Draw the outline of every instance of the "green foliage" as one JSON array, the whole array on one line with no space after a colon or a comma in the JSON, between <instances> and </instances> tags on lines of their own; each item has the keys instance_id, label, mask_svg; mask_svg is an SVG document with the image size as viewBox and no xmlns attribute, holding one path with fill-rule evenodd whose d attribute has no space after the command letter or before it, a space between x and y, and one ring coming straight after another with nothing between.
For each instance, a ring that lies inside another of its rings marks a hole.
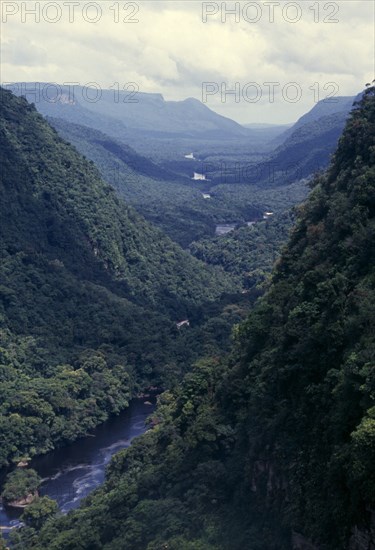
<instances>
[{"instance_id":1,"label":"green foliage","mask_svg":"<svg viewBox=\"0 0 375 550\"><path fill-rule=\"evenodd\" d=\"M274 271L270 287L248 318L235 332L236 344L229 361L212 358L199 361L178 387L162 395L153 418L154 427L128 449L117 454L109 465L106 483L87 499L80 509L67 516L46 524L29 548L128 550L145 550L174 547L217 550L290 550L292 530L313 540L319 547L334 550L348 548L353 526L361 528L364 542L369 537L369 510L374 509L374 444L375 272L375 194L375 93L372 87L350 118L329 171L315 179L312 195L299 210L297 223Z\"/></svg>"},{"instance_id":2,"label":"green foliage","mask_svg":"<svg viewBox=\"0 0 375 550\"><path fill-rule=\"evenodd\" d=\"M266 209L284 211L297 203L305 197L307 188L302 184L286 185L282 188L264 190L264 185L257 185L255 180L251 185L225 185L227 162L232 162L234 166L240 165L245 172L249 164L249 142L247 138L241 142L231 140L225 143L213 141L194 141L193 144L172 140L162 141L154 140L152 149L146 140L134 140L137 150L144 148L147 155L151 155L167 169L162 168L139 154L123 143L110 137L89 127L73 124L61 119L48 119L63 138L70 142L83 154L94 162L104 179L114 187L118 193L122 197L147 219L159 227L174 240L186 248L192 241L213 236L217 224L233 221L240 224L253 219L258 219ZM195 170L200 171L202 163L183 159L183 152L192 147L198 147L200 157L204 159L204 166L209 167L217 165L223 170L217 174L219 180L214 186L209 182L202 183L189 180ZM205 201L201 192L211 193L211 199ZM215 156L211 151L214 147ZM134 139L128 141L133 144Z\"/></svg>"},{"instance_id":3,"label":"green foliage","mask_svg":"<svg viewBox=\"0 0 375 550\"><path fill-rule=\"evenodd\" d=\"M242 277L244 288L248 289L260 284L265 281L281 251L281 248L287 240L289 230L292 224L292 216L289 212L276 215L268 220L258 222L249 227L243 227L224 236L217 237L213 239L207 239L192 243L190 247L191 253L197 258L209 264L220 266L228 272Z\"/></svg>"},{"instance_id":4,"label":"green foliage","mask_svg":"<svg viewBox=\"0 0 375 550\"><path fill-rule=\"evenodd\" d=\"M89 430L126 407L131 396L142 386L174 384L203 350L218 350L228 347L231 323L238 321L243 314L229 316L220 312L231 300L229 296L240 288L239 283L221 270L208 267L185 252L120 200L111 187L103 182L94 166L60 138L30 104L2 89L0 111L0 150L1 164L0 199L3 214L0 229L0 469L23 457L46 452L86 434ZM191 330L177 331L176 322L186 318L191 321Z\"/></svg>"},{"instance_id":5,"label":"green foliage","mask_svg":"<svg viewBox=\"0 0 375 550\"><path fill-rule=\"evenodd\" d=\"M39 530L49 518L53 517L58 511L58 506L56 502L52 499L46 496L35 499L26 509L25 509L21 517L22 521L29 527Z\"/></svg>"},{"instance_id":6,"label":"green foliage","mask_svg":"<svg viewBox=\"0 0 375 550\"><path fill-rule=\"evenodd\" d=\"M18 468L7 476L3 491L1 495L5 502L10 503L24 499L30 494L34 495L39 487L41 480L35 470L31 469Z\"/></svg>"}]
</instances>

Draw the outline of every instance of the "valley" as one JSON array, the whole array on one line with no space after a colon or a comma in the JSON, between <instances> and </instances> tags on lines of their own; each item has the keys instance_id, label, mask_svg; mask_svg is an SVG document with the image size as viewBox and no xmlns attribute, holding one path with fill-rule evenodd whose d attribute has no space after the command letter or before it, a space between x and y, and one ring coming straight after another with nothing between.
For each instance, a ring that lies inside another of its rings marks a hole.
<instances>
[{"instance_id":1,"label":"valley","mask_svg":"<svg viewBox=\"0 0 375 550\"><path fill-rule=\"evenodd\" d=\"M375 82L374 77L375 3L367 0L221 1L164 0L44 2L0 1L0 550L375 550Z\"/></svg>"},{"instance_id":2,"label":"valley","mask_svg":"<svg viewBox=\"0 0 375 550\"><path fill-rule=\"evenodd\" d=\"M42 479L42 483L39 492L42 497L47 496L57 502L61 512L65 513L78 507L81 501L104 481L106 468L114 454L129 446L134 438L143 434L147 429L146 421L155 405L150 403L145 399L135 399L129 403L129 408L124 411L117 416L111 418L95 429L87 436L59 450L50 452L43 456L33 459L30 466L36 470ZM3 534L8 535L10 531L22 525L20 518L23 510L11 508L5 508L0 503L0 524Z\"/></svg>"},{"instance_id":3,"label":"valley","mask_svg":"<svg viewBox=\"0 0 375 550\"><path fill-rule=\"evenodd\" d=\"M286 130L284 126L251 126L246 128L217 115L205 106L200 107L192 101L169 103L156 94L138 94L136 102L119 101L113 102L113 90L102 90L99 102L84 101L83 88L58 86L54 87L53 102L47 92L50 85L43 83L19 83L7 87L15 93L36 101L36 107L44 115L63 137L97 165L103 178L110 183L127 202L135 207L144 217L160 227L174 240L185 248L194 241L215 234L215 226L225 224L240 223L259 218L267 210L284 212L302 201L307 195L306 180L315 172L327 166L355 98L344 97L330 101L322 100L307 114ZM210 195L211 200L204 200L202 194ZM70 102L64 100L68 95L75 99ZM184 123L187 119L193 121L190 127ZM160 112L165 118L160 122ZM213 124L216 132L210 130Z\"/></svg>"},{"instance_id":4,"label":"valley","mask_svg":"<svg viewBox=\"0 0 375 550\"><path fill-rule=\"evenodd\" d=\"M373 543L374 469L373 425L374 289L374 167L375 89L370 87L350 117L328 170L312 179L310 197L295 212L294 226L268 280L260 282L264 292L243 323L234 326L231 354L213 354L198 359L185 374L182 382L164 392L159 398L152 429L112 459L103 485L75 512L48 520L37 533L30 524L14 537L15 547L35 550L69 548L117 550L161 549L184 550L287 550L305 547L333 550L359 548L358 541L369 549ZM271 229L283 241L277 215L254 226L241 228L197 246L193 254L223 267L229 273L239 269L241 274L251 266L239 266L236 260L257 254L261 267L265 265L257 247L249 254L250 235L258 233L258 242L277 243L266 236ZM361 211L360 219L351 213Z\"/></svg>"},{"instance_id":5,"label":"valley","mask_svg":"<svg viewBox=\"0 0 375 550\"><path fill-rule=\"evenodd\" d=\"M342 98L338 105L318 105L292 127L241 127L189 101L167 106L167 120L154 120L147 108L164 100L158 96L142 97L142 109L116 116L106 93L103 104L87 106L67 102L64 93L56 101L33 104L1 88L0 150L3 169L0 192L5 211L1 226L0 334L1 338L0 466L4 475L24 462L44 478L37 497L20 519L2 508L1 517L8 544L15 549L159 550L167 545L173 550L236 550L251 542L251 550L286 550L296 529L335 548L352 535L345 525L367 527L346 503L351 496L332 482L346 516L345 524L321 503L320 496L308 493L308 506L322 506L335 527L325 532L321 520L282 505L282 491L290 493L296 502L319 477L322 465L304 458L301 464L302 479L283 463L270 440L295 457L294 445L326 457L340 470L330 446L324 450L310 439L305 406L318 411L325 394L331 342L325 335L344 334L334 350L337 371L356 353L367 377L357 324L363 323L366 349L371 349L370 315L350 314L342 292L358 292L368 304L371 263L353 251L362 238L367 250L372 229L370 165L374 97L370 89L350 115L353 98ZM347 235L342 237L327 204L344 220L347 203L361 211L364 233L347 219ZM149 386L163 388L156 407L133 400ZM350 399L354 417L350 424L353 434L366 414L355 391ZM363 157L360 174L355 171L350 138L363 125L358 155ZM330 424L337 447L348 448L348 427ZM343 398L348 381L337 377L335 406L347 416ZM362 194L346 189L348 170L366 183ZM284 414L294 416L302 439L283 425ZM353 494L364 511L368 498L365 488ZM189 115L201 120L185 128L180 121ZM143 425L148 409L153 411L151 430ZM369 445L366 431L358 433L358 445ZM340 242L344 253L342 266L334 250ZM317 284L326 298L308 291ZM328 260L332 284L322 268ZM313 397L299 401L306 387ZM351 275L351 261L359 262L356 273ZM62 513L55 512L50 499L56 500ZM276 518L273 524L261 519L268 515ZM357 446L349 451L359 461ZM333 295L332 312L326 305ZM351 476L362 479L354 467ZM264 497L264 483L271 496Z\"/></svg>"}]
</instances>

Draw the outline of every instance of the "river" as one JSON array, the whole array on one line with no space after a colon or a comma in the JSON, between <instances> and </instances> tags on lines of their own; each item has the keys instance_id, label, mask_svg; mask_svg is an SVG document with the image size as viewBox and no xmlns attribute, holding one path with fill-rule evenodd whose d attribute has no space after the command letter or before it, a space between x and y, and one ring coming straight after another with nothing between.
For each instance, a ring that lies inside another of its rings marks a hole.
<instances>
[{"instance_id":1,"label":"river","mask_svg":"<svg viewBox=\"0 0 375 550\"><path fill-rule=\"evenodd\" d=\"M219 224L221 225L217 225L215 229L215 235L218 236L222 236L232 231L236 228L237 224Z\"/></svg>"},{"instance_id":2,"label":"river","mask_svg":"<svg viewBox=\"0 0 375 550\"><path fill-rule=\"evenodd\" d=\"M86 496L103 482L105 477L105 469L113 454L129 446L132 440L146 431L145 421L148 416L155 409L154 399L151 406L146 400L136 399L130 403L129 408L96 428L89 436L81 439L65 447L36 458L30 463L30 467L34 468L42 478L43 482L39 492L41 496L47 495L56 500L61 511L65 513L79 506L80 500ZM10 529L20 525L19 517L23 511L5 509L0 502L0 524L3 534L7 534Z\"/></svg>"}]
</instances>

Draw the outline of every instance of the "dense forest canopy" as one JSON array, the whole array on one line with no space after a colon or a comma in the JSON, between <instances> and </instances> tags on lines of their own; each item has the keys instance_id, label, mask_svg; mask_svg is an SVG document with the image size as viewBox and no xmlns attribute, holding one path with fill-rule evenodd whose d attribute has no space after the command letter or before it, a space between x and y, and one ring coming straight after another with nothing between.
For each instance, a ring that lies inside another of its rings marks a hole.
<instances>
[{"instance_id":1,"label":"dense forest canopy","mask_svg":"<svg viewBox=\"0 0 375 550\"><path fill-rule=\"evenodd\" d=\"M1 166L0 199L2 207L0 230L0 468L23 458L47 451L82 435L109 416L125 408L137 389L148 384L167 385L178 377L204 349L222 349L228 346L231 325L243 317L242 306L228 314L224 309L241 290L240 281L195 259L119 199L112 187L103 182L96 168L58 135L26 100L1 89L0 116L0 144ZM191 322L191 331L178 331L175 324L187 317Z\"/></svg>"},{"instance_id":2,"label":"dense forest canopy","mask_svg":"<svg viewBox=\"0 0 375 550\"><path fill-rule=\"evenodd\" d=\"M235 330L236 343L229 359L212 356L200 360L175 390L160 396L156 426L127 450L116 455L109 468L106 483L86 500L80 509L67 516L47 521L39 534L34 528L26 528L18 534L15 548L89 550L237 550L288 550L293 547L332 550L371 548L375 543L370 527L375 507L375 380L374 376L375 342L375 270L375 89L370 87L350 117L329 170L315 178L310 198L299 208L298 217L287 246L275 267L270 287L243 324Z\"/></svg>"}]
</instances>

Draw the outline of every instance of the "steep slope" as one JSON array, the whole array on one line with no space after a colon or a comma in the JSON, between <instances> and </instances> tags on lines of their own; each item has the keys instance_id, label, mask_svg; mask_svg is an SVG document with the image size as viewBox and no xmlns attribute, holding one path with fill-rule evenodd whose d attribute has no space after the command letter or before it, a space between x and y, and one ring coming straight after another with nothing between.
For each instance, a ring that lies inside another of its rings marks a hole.
<instances>
[{"instance_id":1,"label":"steep slope","mask_svg":"<svg viewBox=\"0 0 375 550\"><path fill-rule=\"evenodd\" d=\"M0 120L0 146L1 166L0 199L2 207L0 226L0 338L0 411L1 439L0 466L17 457L44 451L81 435L91 427L125 406L136 385L166 380L163 370L166 364L177 375L196 352L184 336L179 336L175 322L188 316L192 323L192 333L199 339L200 325L206 321L206 309L225 292L233 290L233 284L220 272L209 269L186 253L117 198L113 189L102 181L96 168L61 138L27 102L1 89Z\"/></svg>"},{"instance_id":2,"label":"steep slope","mask_svg":"<svg viewBox=\"0 0 375 550\"><path fill-rule=\"evenodd\" d=\"M309 111L297 120L295 124L289 128L282 134L276 138L275 143L282 143L296 131L303 126L317 121L320 119L339 113L347 113L347 116L352 108L353 103L357 97L345 96L340 96L327 99L321 100Z\"/></svg>"},{"instance_id":3,"label":"steep slope","mask_svg":"<svg viewBox=\"0 0 375 550\"><path fill-rule=\"evenodd\" d=\"M231 171L230 164L226 170L225 183L242 183L257 184L273 186L289 184L310 176L318 171L326 168L329 164L331 156L335 150L340 136L350 112L345 110L324 116L293 127L287 135L285 141L280 145L262 162L247 165L240 178L235 170ZM222 183L222 176L208 174L214 183Z\"/></svg>"},{"instance_id":4,"label":"steep slope","mask_svg":"<svg viewBox=\"0 0 375 550\"><path fill-rule=\"evenodd\" d=\"M175 304L185 299L194 303L209 295L204 288L210 288L214 296L218 296L222 289L212 272L186 254L115 197L112 188L103 184L96 169L78 155L72 147L64 143L36 112L21 100L22 114L28 117L24 124L19 122L15 113L17 103L10 95L3 91L3 144L2 148L4 165L3 182L10 188L3 188L3 205L8 199L8 192L22 197L22 186L37 203L30 205L33 225L26 223L25 216L16 216L13 210L7 212L8 219L3 220L4 242L18 242L24 247L36 247L37 251L53 254L57 250L73 270L78 258L86 258L90 268L84 268L88 274L93 271L92 263L102 277L106 277L124 289L128 297L146 304L162 304L158 297L164 288L173 288L176 269L185 276L179 282L179 298L175 296ZM63 235L58 224L64 221L68 221ZM42 221L46 224L43 228L32 226ZM39 206L43 214L49 218L44 220L37 210ZM34 231L39 233L36 245L34 239ZM11 187L11 181L16 181L17 187Z\"/></svg>"},{"instance_id":5,"label":"steep slope","mask_svg":"<svg viewBox=\"0 0 375 550\"><path fill-rule=\"evenodd\" d=\"M375 91L374 87L367 91L359 109L352 113L329 171L315 180L311 196L301 209L299 218L288 245L275 269L270 288L248 319L237 331L237 345L228 365L216 358L199 362L174 394L164 393L154 420L155 428L128 450L117 455L111 464L106 484L88 499L84 507L69 516L48 523L37 538L25 547L38 549L173 550L274 550L307 549L334 550L369 550L375 545L374 532L369 530L375 504L375 421L374 378L375 342L374 338L375 300ZM24 540L30 540L34 532L25 529Z\"/></svg>"},{"instance_id":6,"label":"steep slope","mask_svg":"<svg viewBox=\"0 0 375 550\"><path fill-rule=\"evenodd\" d=\"M89 144L101 146L105 152L113 155L126 164L134 172L142 176L148 177L153 179L176 183L190 183L189 179L181 177L175 173L164 169L149 159L137 153L133 148L126 144L112 139L106 134L88 127L76 124L70 123L62 119L48 117L47 120L59 133L65 140L73 142L75 146L79 145L81 140L86 140Z\"/></svg>"},{"instance_id":7,"label":"steep slope","mask_svg":"<svg viewBox=\"0 0 375 550\"><path fill-rule=\"evenodd\" d=\"M290 128L285 131L269 144L272 148L264 160L255 163L243 162L244 167L240 175L235 163L227 163L224 183L258 184L274 186L289 184L311 176L316 172L326 168L329 164L331 156L337 147L337 143L353 105L355 97L338 97L331 100L323 100L317 103L309 112L304 115ZM207 174L214 184L223 183L223 177L213 169Z\"/></svg>"},{"instance_id":8,"label":"steep slope","mask_svg":"<svg viewBox=\"0 0 375 550\"><path fill-rule=\"evenodd\" d=\"M284 142L273 153L268 163L272 168L272 172L274 180L289 183L309 176L315 172L326 168L329 164L331 156L337 147L337 143L345 125L349 112L346 110L320 117L296 126Z\"/></svg>"},{"instance_id":9,"label":"steep slope","mask_svg":"<svg viewBox=\"0 0 375 550\"><path fill-rule=\"evenodd\" d=\"M288 247L276 269L271 289L242 330L242 360L232 381L245 380L246 407L241 407L243 434L239 439L238 450L244 445L247 454L243 464L247 472L248 496L265 513L274 514L281 522L313 540L318 548L336 549L347 548L353 527L357 524L365 531L370 524L375 495L374 476L374 377L375 343L374 339L375 195L374 147L375 143L375 96L373 88L367 92L359 110L352 113L328 173L315 181L315 189L304 206ZM371 535L362 535L369 548ZM362 548L352 539L351 548ZM297 548L300 538L295 534L294 543ZM283 531L279 528L276 537Z\"/></svg>"}]
</instances>

